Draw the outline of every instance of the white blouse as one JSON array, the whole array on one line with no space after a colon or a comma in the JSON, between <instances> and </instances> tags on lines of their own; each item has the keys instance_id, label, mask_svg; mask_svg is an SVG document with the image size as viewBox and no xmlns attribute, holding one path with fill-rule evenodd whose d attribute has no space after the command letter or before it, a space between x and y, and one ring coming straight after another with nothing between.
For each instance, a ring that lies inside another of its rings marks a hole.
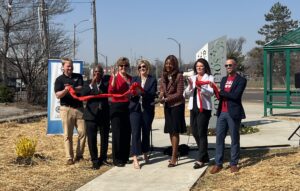
<instances>
[{"instance_id":1,"label":"white blouse","mask_svg":"<svg viewBox=\"0 0 300 191\"><path fill-rule=\"evenodd\" d=\"M210 87L209 84L207 84L202 86L201 87L202 106L202 108L208 110L212 110L212 103L211 98L214 94L213 88ZM193 100L194 92L196 84L197 75L192 75L194 76L188 77L192 80L192 84L193 86L191 90L189 85L188 85L184 92L184 95L188 97L189 97L188 109L191 110L193 109ZM207 81L214 82L214 78L212 75L204 74L201 80L202 81ZM197 94L197 105L199 109L200 107L200 102L198 98L199 94L198 96ZM198 92L196 93L198 94Z\"/></svg>"}]
</instances>

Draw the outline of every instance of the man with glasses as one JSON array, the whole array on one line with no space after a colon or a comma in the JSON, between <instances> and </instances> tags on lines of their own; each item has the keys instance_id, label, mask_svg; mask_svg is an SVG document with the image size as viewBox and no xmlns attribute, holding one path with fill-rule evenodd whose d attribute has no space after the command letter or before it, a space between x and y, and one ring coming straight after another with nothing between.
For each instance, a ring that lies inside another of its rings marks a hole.
<instances>
[{"instance_id":1,"label":"man with glasses","mask_svg":"<svg viewBox=\"0 0 300 191\"><path fill-rule=\"evenodd\" d=\"M247 83L247 80L236 72L237 68L237 64L235 58L227 58L225 66L227 72L227 76L222 78L220 85L220 100L218 109L216 115L218 116L216 128L216 145L215 166L211 169L210 173L213 174L220 172L223 167L223 158L225 146L225 139L228 129L230 133L231 139L231 152L230 169L232 173L239 171L238 164L239 157L240 151L240 138L239 129L241 124L241 120L245 118L245 113L241 101L243 93Z\"/></svg>"},{"instance_id":2,"label":"man with glasses","mask_svg":"<svg viewBox=\"0 0 300 191\"><path fill-rule=\"evenodd\" d=\"M107 161L108 142L109 136L110 121L109 118L109 109L108 98L94 98L89 100L88 99L84 112L83 117L85 121L86 125L86 129L88 138L88 145L90 153L92 164L92 169L99 170L101 163L110 167L111 163ZM106 93L108 92L108 85L110 76L104 75L103 68L98 64L93 71L93 77L91 81L84 86L82 93L84 95L96 95ZM100 143L101 147L100 152L100 156L98 159L97 137L98 129L100 132Z\"/></svg>"}]
</instances>

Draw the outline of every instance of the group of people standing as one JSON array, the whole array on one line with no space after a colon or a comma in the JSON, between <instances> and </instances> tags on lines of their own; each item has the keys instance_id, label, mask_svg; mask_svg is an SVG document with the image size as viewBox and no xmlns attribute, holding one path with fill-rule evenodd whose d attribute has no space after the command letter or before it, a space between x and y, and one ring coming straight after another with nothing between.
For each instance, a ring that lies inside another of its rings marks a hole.
<instances>
[{"instance_id":1,"label":"group of people standing","mask_svg":"<svg viewBox=\"0 0 300 191\"><path fill-rule=\"evenodd\" d=\"M150 73L151 66L148 60L140 60L137 65L137 75L132 77L129 73L129 59L121 56L116 63L116 68L112 66L110 76L104 75L103 68L99 65L94 68L92 81L84 85L81 74L73 73L72 59L62 59L63 74L55 80L55 93L61 104L60 111L64 132L64 136L67 164L71 165L82 159L87 134L88 143L93 169L99 169L102 164L111 165L107 160L108 138L110 126L112 133L112 155L113 165L123 167L129 160L130 155L132 156L134 169L140 169L139 155L143 155L144 164L149 164L150 136L155 108L155 99L157 91L157 80ZM159 102L164 105L165 123L164 132L169 134L172 150L172 155L167 166L174 167L178 165L178 148L180 140L179 134L186 132L185 113L185 98L188 97L188 108L190 112L190 121L192 132L198 147L198 157L193 168L198 169L209 163L207 134L209 121L211 116L212 106L211 98L214 94L213 86L216 86L208 62L201 58L196 61L193 68L195 74L187 79L188 86L184 89L184 78L178 67L178 59L173 55L169 55L165 60L159 88ZM216 131L217 135L215 165L211 170L213 174L219 172L222 168L225 137L229 128L232 142L231 147L231 172L238 172L239 147L239 131L241 120L246 117L240 100L246 85L246 79L236 73L237 64L234 59L228 58L225 65L228 75L222 79L219 90L220 99L217 113L218 117ZM72 86L79 95L97 95L102 94L121 95L127 92L133 83L139 84L145 91L123 96L117 96L89 99L84 109L82 103L70 96L68 87ZM78 132L78 141L75 158L73 152L73 143L72 138L74 125ZM97 139L97 133L100 129L101 152L98 158Z\"/></svg>"}]
</instances>

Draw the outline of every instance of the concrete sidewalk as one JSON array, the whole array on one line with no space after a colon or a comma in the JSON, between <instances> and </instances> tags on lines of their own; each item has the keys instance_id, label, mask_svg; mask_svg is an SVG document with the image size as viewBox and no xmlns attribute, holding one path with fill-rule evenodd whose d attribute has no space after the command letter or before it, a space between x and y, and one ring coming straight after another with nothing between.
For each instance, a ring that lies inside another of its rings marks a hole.
<instances>
[{"instance_id":1,"label":"concrete sidewalk","mask_svg":"<svg viewBox=\"0 0 300 191\"><path fill-rule=\"evenodd\" d=\"M160 152L157 151L152 153L150 161L152 163L145 165L141 162L142 168L139 170L134 169L132 164L129 164L122 168L115 167L95 179L78 189L78 191L120 191L145 191L188 191L205 171L207 167L200 169L194 170L193 166L196 156L196 151L191 151L187 157L182 157L179 161L179 165L173 168L167 168L169 157L164 155ZM299 146L299 138L296 134L289 142L288 138L298 126L299 122L292 120L285 120L278 117L263 117L263 103L244 103L247 117L243 122L246 126L255 126L261 130L257 133L245 135L241 135L241 147L246 148L282 146ZM159 148L170 146L169 135L163 133L164 119L155 119L153 123L153 129L152 133L153 137L153 143L154 147ZM189 146L194 147L196 145L193 137L180 135L180 143L189 143ZM215 148L215 136L208 136L209 148ZM293 112L291 118L296 118L300 116L300 110L292 110ZM283 115L285 112L285 116L290 110L276 110L276 113ZM226 147L230 147L230 137L227 135L226 142ZM210 156L213 161L214 154L214 150ZM186 122L189 124L189 117Z\"/></svg>"}]
</instances>

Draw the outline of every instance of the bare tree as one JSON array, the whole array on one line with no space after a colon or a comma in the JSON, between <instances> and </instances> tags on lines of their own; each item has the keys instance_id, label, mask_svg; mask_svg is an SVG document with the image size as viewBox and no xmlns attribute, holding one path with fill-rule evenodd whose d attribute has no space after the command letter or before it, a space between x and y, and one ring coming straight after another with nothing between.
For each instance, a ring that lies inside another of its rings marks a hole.
<instances>
[{"instance_id":1,"label":"bare tree","mask_svg":"<svg viewBox=\"0 0 300 191\"><path fill-rule=\"evenodd\" d=\"M2 67L7 65L9 63L10 68L14 68L20 75L26 86L27 92L27 100L31 103L40 103L41 91L46 92L47 68L48 64L46 58L50 55L58 57L64 56L70 54L70 48L71 40L63 34L65 33L55 25L53 25L49 28L48 23L49 19L57 15L70 11L68 0L50 0L46 1L40 0L14 1L10 1L15 3L11 5L11 9L14 10L11 16L7 13L5 17L0 11L0 18L2 22L0 25L0 31L3 30L3 46L1 54L2 56ZM9 22L3 22L6 17L10 17L10 18ZM2 79L8 79L5 75ZM40 14L42 10L45 14ZM41 34L41 31L47 31L45 32ZM47 29L43 30L45 26ZM45 18L41 18L42 15ZM2 73L5 70L1 70ZM45 94L43 99L45 100Z\"/></svg>"},{"instance_id":2,"label":"bare tree","mask_svg":"<svg viewBox=\"0 0 300 191\"><path fill-rule=\"evenodd\" d=\"M262 53L263 55L263 49L258 47L256 47L254 48L248 52L245 61L245 65L247 68L247 74L251 76L249 77L254 77L254 78L258 77L262 77L263 75L263 58Z\"/></svg>"},{"instance_id":3,"label":"bare tree","mask_svg":"<svg viewBox=\"0 0 300 191\"><path fill-rule=\"evenodd\" d=\"M233 57L237 60L238 70L240 72L244 72L245 70L245 65L244 67L243 62L245 58L245 57L242 52L243 45L246 41L246 39L242 37L241 37L237 39L228 39L226 43L227 49L227 57Z\"/></svg>"}]
</instances>

